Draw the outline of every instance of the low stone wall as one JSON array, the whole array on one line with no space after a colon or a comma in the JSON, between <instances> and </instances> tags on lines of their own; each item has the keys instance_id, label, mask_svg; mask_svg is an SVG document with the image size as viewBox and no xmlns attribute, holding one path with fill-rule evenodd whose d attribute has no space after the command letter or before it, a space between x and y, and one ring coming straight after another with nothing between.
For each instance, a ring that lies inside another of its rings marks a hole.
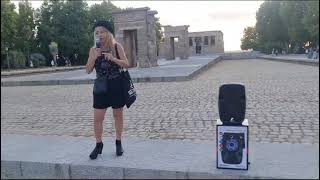
<instances>
[{"instance_id":1,"label":"low stone wall","mask_svg":"<svg viewBox=\"0 0 320 180\"><path fill-rule=\"evenodd\" d=\"M7 71L1 72L1 77L7 77L18 76L34 74L44 73L59 72L75 70L81 69L85 69L85 66L73 66L69 67L55 67L39 68L29 69L21 70L17 70Z\"/></svg>"},{"instance_id":2,"label":"low stone wall","mask_svg":"<svg viewBox=\"0 0 320 180\"><path fill-rule=\"evenodd\" d=\"M256 59L259 55L260 57L261 53L255 51L252 51L248 52L238 52L222 53L217 54L220 55L222 58L222 60L232 60L249 59Z\"/></svg>"},{"instance_id":3,"label":"low stone wall","mask_svg":"<svg viewBox=\"0 0 320 180\"><path fill-rule=\"evenodd\" d=\"M286 57L276 56L275 57L270 55L262 55L257 57L260 59L263 59L268 60L280 62L292 63L306 65L315 66L319 66L319 59L315 60L308 59L296 58L290 58Z\"/></svg>"}]
</instances>

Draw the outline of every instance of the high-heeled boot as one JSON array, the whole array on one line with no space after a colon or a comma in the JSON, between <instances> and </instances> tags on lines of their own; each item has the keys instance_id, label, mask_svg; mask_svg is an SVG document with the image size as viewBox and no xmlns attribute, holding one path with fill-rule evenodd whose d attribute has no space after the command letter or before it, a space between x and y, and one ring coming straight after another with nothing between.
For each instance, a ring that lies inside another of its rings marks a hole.
<instances>
[{"instance_id":1,"label":"high-heeled boot","mask_svg":"<svg viewBox=\"0 0 320 180\"><path fill-rule=\"evenodd\" d=\"M89 159L96 159L99 153L100 155L102 152L103 147L103 143L101 142L97 143L96 142L96 147L94 149L91 153L89 157L91 158Z\"/></svg>"},{"instance_id":2,"label":"high-heeled boot","mask_svg":"<svg viewBox=\"0 0 320 180\"><path fill-rule=\"evenodd\" d=\"M121 156L123 153L124 152L121 144L121 140L116 140L116 154L117 156Z\"/></svg>"}]
</instances>

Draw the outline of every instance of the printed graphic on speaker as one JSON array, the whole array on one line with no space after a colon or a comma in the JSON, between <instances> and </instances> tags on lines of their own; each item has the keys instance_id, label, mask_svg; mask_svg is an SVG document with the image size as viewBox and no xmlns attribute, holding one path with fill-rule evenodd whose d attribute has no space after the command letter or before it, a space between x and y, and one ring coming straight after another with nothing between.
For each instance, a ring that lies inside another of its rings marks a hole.
<instances>
[{"instance_id":1,"label":"printed graphic on speaker","mask_svg":"<svg viewBox=\"0 0 320 180\"><path fill-rule=\"evenodd\" d=\"M242 162L243 150L245 147L244 133L224 133L223 136L222 140L223 148L221 153L223 163L230 164L239 164Z\"/></svg>"}]
</instances>

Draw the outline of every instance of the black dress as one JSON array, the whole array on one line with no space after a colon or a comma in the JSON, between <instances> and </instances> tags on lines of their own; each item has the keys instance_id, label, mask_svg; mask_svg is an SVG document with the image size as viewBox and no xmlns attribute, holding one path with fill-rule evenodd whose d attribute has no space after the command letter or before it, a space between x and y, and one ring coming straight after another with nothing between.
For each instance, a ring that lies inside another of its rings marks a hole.
<instances>
[{"instance_id":1,"label":"black dress","mask_svg":"<svg viewBox=\"0 0 320 180\"><path fill-rule=\"evenodd\" d=\"M96 59L94 67L96 71L96 76L99 77L104 76L102 77L107 77L108 90L106 95L98 95L93 93L93 108L98 109L105 109L109 107L111 107L114 109L122 108L125 104L125 100L123 92L122 81L120 71L121 67L115 63L109 60L105 60L103 55L101 56ZM120 59L117 49L117 47L115 47L116 53L117 58Z\"/></svg>"}]
</instances>

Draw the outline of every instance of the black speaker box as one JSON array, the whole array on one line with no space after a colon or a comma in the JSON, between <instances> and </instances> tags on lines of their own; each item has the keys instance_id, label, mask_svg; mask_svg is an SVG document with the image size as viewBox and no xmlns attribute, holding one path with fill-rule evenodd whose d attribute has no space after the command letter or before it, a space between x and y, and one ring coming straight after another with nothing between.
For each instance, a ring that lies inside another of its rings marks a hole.
<instances>
[{"instance_id":1,"label":"black speaker box","mask_svg":"<svg viewBox=\"0 0 320 180\"><path fill-rule=\"evenodd\" d=\"M222 121L223 125L232 125L234 126L241 125L245 118L246 104L246 98L245 89L244 85L238 84L223 84L219 89L219 100L218 104L220 120Z\"/></svg>"}]
</instances>

